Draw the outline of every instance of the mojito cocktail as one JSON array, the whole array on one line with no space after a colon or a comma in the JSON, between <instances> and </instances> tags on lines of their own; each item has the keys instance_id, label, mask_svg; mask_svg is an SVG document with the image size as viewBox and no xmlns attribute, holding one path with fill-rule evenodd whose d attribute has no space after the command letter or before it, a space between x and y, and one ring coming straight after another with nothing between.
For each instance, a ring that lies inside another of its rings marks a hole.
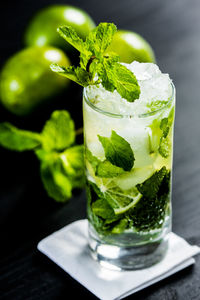
<instances>
[{"instance_id":1,"label":"mojito cocktail","mask_svg":"<svg viewBox=\"0 0 200 300\"><path fill-rule=\"evenodd\" d=\"M165 254L167 247L167 235L171 229L171 180L173 145L173 131L175 104L175 89L167 73L163 74L155 64L134 62L124 65L136 75L140 88L140 97L133 102L129 102L122 98L116 90L112 92L105 90L103 86L89 86L84 89L84 102L83 106L84 122L85 156L87 183L87 209L89 224L89 242L92 255L105 266L116 266L123 269L129 269L147 267L159 261Z\"/></svg>"},{"instance_id":2,"label":"mojito cocktail","mask_svg":"<svg viewBox=\"0 0 200 300\"><path fill-rule=\"evenodd\" d=\"M87 189L87 209L89 224L89 246L93 257L106 267L125 269L135 269L149 266L161 260L166 252L168 235L171 229L171 181L175 100L175 90L168 74L162 74L156 64L134 62L130 64L121 64L119 55L108 49L118 28L112 23L101 23L92 30L84 42L70 26L62 26L57 29L63 38L80 52L80 63L78 67L73 66L67 67L55 64L51 65L53 71L74 81L83 87L83 103L85 158Z\"/></svg>"}]
</instances>

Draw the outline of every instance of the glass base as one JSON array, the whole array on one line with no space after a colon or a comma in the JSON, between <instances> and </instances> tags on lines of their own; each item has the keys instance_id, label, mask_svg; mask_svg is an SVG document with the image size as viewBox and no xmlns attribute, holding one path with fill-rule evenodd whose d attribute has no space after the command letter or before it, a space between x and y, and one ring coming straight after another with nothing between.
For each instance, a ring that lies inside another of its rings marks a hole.
<instances>
[{"instance_id":1,"label":"glass base","mask_svg":"<svg viewBox=\"0 0 200 300\"><path fill-rule=\"evenodd\" d=\"M168 247L168 233L158 239L154 240L156 241L151 240L151 242L139 245L133 246L126 246L109 244L106 242L99 239L99 238L91 226L89 226L89 246L92 257L100 263L104 267L114 270L134 270L146 268L151 266L157 263L163 259L167 251Z\"/></svg>"}]
</instances>

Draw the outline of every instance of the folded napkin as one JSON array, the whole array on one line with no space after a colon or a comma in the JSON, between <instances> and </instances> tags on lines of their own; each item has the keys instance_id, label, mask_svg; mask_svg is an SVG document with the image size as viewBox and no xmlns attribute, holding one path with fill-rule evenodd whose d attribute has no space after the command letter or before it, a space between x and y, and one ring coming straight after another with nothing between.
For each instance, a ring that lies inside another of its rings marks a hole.
<instances>
[{"instance_id":1,"label":"folded napkin","mask_svg":"<svg viewBox=\"0 0 200 300\"><path fill-rule=\"evenodd\" d=\"M165 258L159 263L149 268L133 271L115 271L102 268L99 263L92 259L89 252L87 241L87 220L81 220L73 223L52 234L41 241L38 245L38 249L47 256L71 276L99 298L102 300L108 300L121 299L146 287L165 278L194 263L196 261L191 257L200 252L200 247L189 245L185 240L173 233L170 233L169 242L169 247Z\"/></svg>"}]
</instances>

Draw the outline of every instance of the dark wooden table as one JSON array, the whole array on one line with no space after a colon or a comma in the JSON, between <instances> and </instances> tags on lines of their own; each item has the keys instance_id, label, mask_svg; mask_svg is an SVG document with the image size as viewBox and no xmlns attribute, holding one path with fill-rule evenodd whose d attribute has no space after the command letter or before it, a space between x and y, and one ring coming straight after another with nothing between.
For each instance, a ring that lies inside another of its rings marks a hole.
<instances>
[{"instance_id":1,"label":"dark wooden table","mask_svg":"<svg viewBox=\"0 0 200 300\"><path fill-rule=\"evenodd\" d=\"M177 92L177 102L175 132L174 170L173 177L173 231L183 237L192 244L200 245L200 116L200 0L170 0L166 1L156 0L103 0L99 1L89 0L70 1L66 3L79 6L87 11L97 23L103 21L113 21L118 27L135 31L139 33L149 41L155 50L158 64L163 71L169 73L174 82ZM0 149L1 182L0 199L0 246L1 261L0 274L0 299L69 299L71 292L74 299L81 297L88 299L96 299L93 295L71 278L64 272L36 250L38 241L52 232L73 221L85 217L85 192L77 193L67 205L60 205L47 197L39 178L39 164L32 153L26 153L20 154ZM5 1L1 10L1 54L0 59L2 64L12 54L23 47L22 37L25 26L34 12L48 4L58 3L54 0L39 0L35 1L20 0L16 1ZM167 300L177 299L194 300L200 299L200 256L197 256L195 265L184 270L128 298L130 299ZM69 110L77 123L81 126L81 90L72 85L70 92L59 97L56 102L47 108L31 117L19 119L13 116L1 108L0 113L0 121L6 120L26 129L40 130L45 120L53 109L65 108ZM59 0L59 4L67 2Z\"/></svg>"}]
</instances>

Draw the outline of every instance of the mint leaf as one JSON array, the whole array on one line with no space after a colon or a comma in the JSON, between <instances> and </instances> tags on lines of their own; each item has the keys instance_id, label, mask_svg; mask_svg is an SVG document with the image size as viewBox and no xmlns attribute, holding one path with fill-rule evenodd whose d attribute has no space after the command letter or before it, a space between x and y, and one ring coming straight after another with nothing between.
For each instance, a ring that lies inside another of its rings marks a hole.
<instances>
[{"instance_id":1,"label":"mint leaf","mask_svg":"<svg viewBox=\"0 0 200 300\"><path fill-rule=\"evenodd\" d=\"M103 218L104 219L110 219L115 217L114 211L113 210L109 204L108 204L106 200L102 199L97 199L96 201L92 203L92 210L94 214L98 216Z\"/></svg>"},{"instance_id":2,"label":"mint leaf","mask_svg":"<svg viewBox=\"0 0 200 300\"><path fill-rule=\"evenodd\" d=\"M96 57L101 59L103 54L111 43L114 35L117 30L116 26L112 23L100 23L97 27L90 32L86 39L86 46L89 51L93 53Z\"/></svg>"},{"instance_id":3,"label":"mint leaf","mask_svg":"<svg viewBox=\"0 0 200 300\"><path fill-rule=\"evenodd\" d=\"M1 123L0 126L0 145L6 148L11 150L20 151L31 150L41 146L42 139L41 138L39 134L29 131L22 130L18 129L9 123Z\"/></svg>"},{"instance_id":4,"label":"mint leaf","mask_svg":"<svg viewBox=\"0 0 200 300\"><path fill-rule=\"evenodd\" d=\"M160 128L162 131L162 135L160 139L160 142L158 150L161 156L165 158L166 158L169 156L171 149L171 141L169 136L168 136L170 129L173 124L174 118L174 107L173 107L170 112L168 118L164 118L162 119L160 124Z\"/></svg>"},{"instance_id":5,"label":"mint leaf","mask_svg":"<svg viewBox=\"0 0 200 300\"><path fill-rule=\"evenodd\" d=\"M139 184L136 186L138 190L141 194L147 198L151 199L156 197L157 194L162 183L164 178L168 172L166 168L167 167L162 167L160 170L155 172L151 177L141 184Z\"/></svg>"},{"instance_id":6,"label":"mint leaf","mask_svg":"<svg viewBox=\"0 0 200 300\"><path fill-rule=\"evenodd\" d=\"M87 185L90 191L91 190L95 192L95 193L98 197L99 198L104 198L104 195L101 191L97 186L96 184L88 180L87 183L88 181L88 185Z\"/></svg>"},{"instance_id":7,"label":"mint leaf","mask_svg":"<svg viewBox=\"0 0 200 300\"><path fill-rule=\"evenodd\" d=\"M170 153L171 143L168 137L164 138L165 137L161 137L160 142L160 144L158 150L161 156L165 158L167 158L168 157Z\"/></svg>"},{"instance_id":8,"label":"mint leaf","mask_svg":"<svg viewBox=\"0 0 200 300\"><path fill-rule=\"evenodd\" d=\"M85 154L86 158L90 164L91 164L94 171L96 173L97 166L98 166L101 161L102 160L100 160L92 154L90 150L87 148L85 148Z\"/></svg>"},{"instance_id":9,"label":"mint leaf","mask_svg":"<svg viewBox=\"0 0 200 300\"><path fill-rule=\"evenodd\" d=\"M110 80L108 74L110 71L110 66L111 68L113 64L119 61L120 57L115 54L111 53L108 53L103 59L102 63L98 64L97 69L97 73L99 77L100 79L101 77L101 82L104 88L109 91L112 92L115 90L115 86Z\"/></svg>"},{"instance_id":10,"label":"mint leaf","mask_svg":"<svg viewBox=\"0 0 200 300\"><path fill-rule=\"evenodd\" d=\"M160 197L160 196L169 195L170 189L171 172L168 169L167 171L160 186L159 191L157 196Z\"/></svg>"},{"instance_id":11,"label":"mint leaf","mask_svg":"<svg viewBox=\"0 0 200 300\"><path fill-rule=\"evenodd\" d=\"M130 217L133 222L133 226L139 231L148 231L160 228L164 225L165 217L169 209L169 196L168 194L164 194L164 195L150 199L145 197L143 197L133 209L130 213Z\"/></svg>"},{"instance_id":12,"label":"mint leaf","mask_svg":"<svg viewBox=\"0 0 200 300\"><path fill-rule=\"evenodd\" d=\"M52 71L57 73L61 75L62 76L66 77L71 80L85 87L89 85L90 83L90 77L88 72L82 68L80 67L75 68L74 66L71 66L67 68L63 66L60 66L56 64L51 64L50 67Z\"/></svg>"},{"instance_id":13,"label":"mint leaf","mask_svg":"<svg viewBox=\"0 0 200 300\"><path fill-rule=\"evenodd\" d=\"M57 30L60 35L70 44L80 52L80 66L83 67L84 70L86 70L86 68L88 61L92 55L92 52L88 50L88 47L87 47L85 42L80 38L76 32L73 27L69 26L60 26ZM67 76L67 73L66 73L66 77L84 86L79 79L79 81L74 80L71 78ZM55 68L54 70L56 72L57 72ZM59 73L62 75L65 75L61 73Z\"/></svg>"},{"instance_id":14,"label":"mint leaf","mask_svg":"<svg viewBox=\"0 0 200 300\"><path fill-rule=\"evenodd\" d=\"M156 119L155 119L149 127L150 129L150 131L148 131L149 137L150 153L158 151L162 157L166 158L169 156L170 152L171 144L170 139L168 136L169 132L173 122L173 117L171 118L167 117L169 118L164 118L160 121Z\"/></svg>"},{"instance_id":15,"label":"mint leaf","mask_svg":"<svg viewBox=\"0 0 200 300\"><path fill-rule=\"evenodd\" d=\"M49 196L55 200L59 202L66 202L72 195L72 186L68 178L62 173L61 168L61 167L58 161L54 161L54 162L50 161L48 162L44 160L43 162L42 160L40 171L41 169L41 178L45 188Z\"/></svg>"},{"instance_id":16,"label":"mint leaf","mask_svg":"<svg viewBox=\"0 0 200 300\"><path fill-rule=\"evenodd\" d=\"M95 175L99 177L105 178L109 178L116 177L121 174L124 173L124 170L121 168L114 165L109 161L105 160L105 161L99 163L97 166Z\"/></svg>"},{"instance_id":17,"label":"mint leaf","mask_svg":"<svg viewBox=\"0 0 200 300\"><path fill-rule=\"evenodd\" d=\"M139 231L149 231L155 229L161 228L165 220L165 217L169 210L170 209L169 205L170 179L170 172L164 167L156 172L151 178L153 186L151 190L150 184L150 180L147 187L147 182L145 182L141 185L144 185L142 191L144 196L141 199L134 207L130 212L129 216L133 222L133 226ZM147 190L149 185L149 191ZM150 193L153 192L153 195Z\"/></svg>"},{"instance_id":18,"label":"mint leaf","mask_svg":"<svg viewBox=\"0 0 200 300\"><path fill-rule=\"evenodd\" d=\"M171 109L171 110L168 117L168 123L169 127L171 127L174 121L175 110L175 106L174 105Z\"/></svg>"},{"instance_id":19,"label":"mint leaf","mask_svg":"<svg viewBox=\"0 0 200 300\"><path fill-rule=\"evenodd\" d=\"M123 173L124 173L124 171L123 169L113 165L107 160L102 161L100 160L92 154L90 150L86 148L86 158L90 164L91 164L96 176L103 178L110 178L115 177Z\"/></svg>"},{"instance_id":20,"label":"mint leaf","mask_svg":"<svg viewBox=\"0 0 200 300\"><path fill-rule=\"evenodd\" d=\"M35 152L38 158L41 162L41 175L42 181L47 192L49 196L60 202L65 202L71 197L73 188L82 188L85 183L84 169L83 150L83 146L82 145L78 146L75 146L67 149L63 152L59 153L55 152L51 152L40 149Z\"/></svg>"},{"instance_id":21,"label":"mint leaf","mask_svg":"<svg viewBox=\"0 0 200 300\"><path fill-rule=\"evenodd\" d=\"M150 125L148 129L149 141L149 151L150 153L154 153L154 152L158 151L160 144L161 139L163 132L161 128L160 128L161 123L160 120L156 119L154 119L151 125Z\"/></svg>"},{"instance_id":22,"label":"mint leaf","mask_svg":"<svg viewBox=\"0 0 200 300\"><path fill-rule=\"evenodd\" d=\"M51 116L50 118L45 124L41 134L43 139L43 148L48 151L55 150L59 151L63 150L71 145L75 142L75 136L74 123L70 116L68 112L63 110L64 111L54 111Z\"/></svg>"},{"instance_id":23,"label":"mint leaf","mask_svg":"<svg viewBox=\"0 0 200 300\"><path fill-rule=\"evenodd\" d=\"M84 69L88 71L89 70L93 79L96 74L97 66L98 65L100 65L103 59L106 50L112 41L114 33L116 32L116 27L114 24L110 23L100 23L97 27L90 32L86 39L85 44L85 51L80 52L80 66L84 68Z\"/></svg>"},{"instance_id":24,"label":"mint leaf","mask_svg":"<svg viewBox=\"0 0 200 300\"><path fill-rule=\"evenodd\" d=\"M171 148L171 142L169 137L168 136L170 129L173 123L174 117L174 109L173 107L169 114L168 119L167 117L162 119L160 124L160 128L162 131L162 135L160 139L160 142L158 150L161 156L165 158L166 158L169 156Z\"/></svg>"},{"instance_id":25,"label":"mint leaf","mask_svg":"<svg viewBox=\"0 0 200 300\"><path fill-rule=\"evenodd\" d=\"M128 226L128 219L126 218L122 218L124 219L120 219L116 225L112 228L111 232L115 234L119 234L123 232L124 232L124 231Z\"/></svg>"},{"instance_id":26,"label":"mint leaf","mask_svg":"<svg viewBox=\"0 0 200 300\"><path fill-rule=\"evenodd\" d=\"M168 101L158 100L154 101L150 102L152 103L147 103L147 105L145 105L149 108L148 112L153 112L162 108L168 103Z\"/></svg>"},{"instance_id":27,"label":"mint leaf","mask_svg":"<svg viewBox=\"0 0 200 300\"><path fill-rule=\"evenodd\" d=\"M61 160L62 166L66 174L69 178L72 186L74 188L81 188L84 186L85 182L85 178L84 159L83 155L84 151L84 146L82 145L78 145L69 148L60 154L60 158Z\"/></svg>"},{"instance_id":28,"label":"mint leaf","mask_svg":"<svg viewBox=\"0 0 200 300\"><path fill-rule=\"evenodd\" d=\"M130 171L132 168L134 164L134 160L135 160L133 152L130 145L125 139L120 136L113 130L110 138L106 137L103 137L98 135L99 140L101 143L104 149L106 159L114 165L121 168L125 171Z\"/></svg>"},{"instance_id":29,"label":"mint leaf","mask_svg":"<svg viewBox=\"0 0 200 300\"><path fill-rule=\"evenodd\" d=\"M168 125L168 118L164 118L161 120L160 127L160 128L163 132L163 137L166 138L169 132L169 128L170 129Z\"/></svg>"},{"instance_id":30,"label":"mint leaf","mask_svg":"<svg viewBox=\"0 0 200 300\"><path fill-rule=\"evenodd\" d=\"M118 93L129 102L133 102L134 100L139 98L140 92L140 88L136 78L134 74L124 66L119 63L114 63L113 65L109 63L108 65L107 63L106 70L107 76L109 80L115 87Z\"/></svg>"},{"instance_id":31,"label":"mint leaf","mask_svg":"<svg viewBox=\"0 0 200 300\"><path fill-rule=\"evenodd\" d=\"M80 38L76 32L73 27L69 26L60 26L57 30L61 37L63 38L70 44L80 52L86 52L85 45L84 46L84 41Z\"/></svg>"}]
</instances>

